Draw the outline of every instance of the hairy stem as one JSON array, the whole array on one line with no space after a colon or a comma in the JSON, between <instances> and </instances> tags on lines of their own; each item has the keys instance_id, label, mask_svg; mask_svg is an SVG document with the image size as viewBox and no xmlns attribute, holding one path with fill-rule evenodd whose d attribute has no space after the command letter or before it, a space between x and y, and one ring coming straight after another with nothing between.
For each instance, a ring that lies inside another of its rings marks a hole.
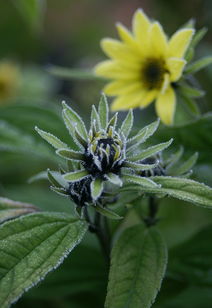
<instances>
[{"instance_id":1,"label":"hairy stem","mask_svg":"<svg viewBox=\"0 0 212 308\"><path fill-rule=\"evenodd\" d=\"M152 197L149 197L149 213L148 217L145 218L144 221L146 223L147 227L148 227L152 226L156 224L158 220L156 217L158 210L158 205L157 201L154 197L150 196Z\"/></svg>"}]
</instances>

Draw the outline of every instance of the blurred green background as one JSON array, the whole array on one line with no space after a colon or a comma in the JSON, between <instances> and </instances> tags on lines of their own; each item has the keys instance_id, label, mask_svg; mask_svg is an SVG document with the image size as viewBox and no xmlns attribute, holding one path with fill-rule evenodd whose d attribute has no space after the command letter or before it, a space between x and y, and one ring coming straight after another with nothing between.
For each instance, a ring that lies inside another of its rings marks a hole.
<instances>
[{"instance_id":1,"label":"blurred green background","mask_svg":"<svg viewBox=\"0 0 212 308\"><path fill-rule=\"evenodd\" d=\"M73 144L60 118L60 102L64 99L71 104L88 121L91 104L97 104L103 83L99 81L86 81L58 79L48 73L48 68L52 65L74 68L92 69L94 65L104 57L98 42L104 37L117 37L115 24L118 20L130 28L132 15L137 8L143 8L149 17L160 21L169 36L191 18L196 19L196 28L207 27L209 31L198 48L195 57L210 55L212 50L211 32L212 20L212 2L208 0L185 1L181 0L148 0L144 1L128 0L107 1L99 0L8 0L0 2L0 178L0 195L16 200L31 202L44 210L63 211L72 211L71 202L56 195L48 189L48 183L41 181L29 184L27 179L49 167L56 170L59 163L64 164L33 130L35 125L55 134L66 142ZM102 307L106 290L106 273L104 263L94 236L90 235L84 242L82 248L78 247L71 257L54 274L50 274L46 284L42 284L25 295L14 307L40 307L63 308ZM182 143L185 147L185 157L197 151L200 155L193 178L212 186L212 162L211 158L212 146L212 116L206 116L198 123L188 123L178 128L167 128L162 126L152 141L166 141L170 136L175 138L174 149ZM170 198L162 201L160 213L161 221L159 225L170 247L182 242L203 227L211 222L212 215L209 210L194 207ZM206 92L205 97L198 102L202 113L209 113L212 108L212 66L197 75L198 81ZM210 308L212 301L204 286L207 300L202 306L198 306L202 298L180 303L160 307L197 308L201 307ZM144 111L135 110L136 126L143 126L156 117L152 106ZM6 74L1 67L5 62L10 66ZM135 219L133 214L128 219L130 225ZM201 292L199 285L193 285ZM188 291L188 298L193 298Z\"/></svg>"}]
</instances>

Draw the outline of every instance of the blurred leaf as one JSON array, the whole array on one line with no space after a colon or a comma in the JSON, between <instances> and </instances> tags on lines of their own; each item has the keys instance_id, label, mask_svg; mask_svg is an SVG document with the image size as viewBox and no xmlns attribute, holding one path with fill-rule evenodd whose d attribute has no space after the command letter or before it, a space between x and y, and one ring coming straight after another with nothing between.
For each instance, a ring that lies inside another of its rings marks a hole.
<instances>
[{"instance_id":1,"label":"blurred leaf","mask_svg":"<svg viewBox=\"0 0 212 308\"><path fill-rule=\"evenodd\" d=\"M212 65L212 57L210 56L202 58L201 59L194 62L188 65L185 70L185 74L193 74L206 67L210 65L211 63Z\"/></svg>"},{"instance_id":2,"label":"blurred leaf","mask_svg":"<svg viewBox=\"0 0 212 308\"><path fill-rule=\"evenodd\" d=\"M42 20L43 15L45 6L45 0L12 0L14 4L20 12L20 13L26 21L32 28L34 30L39 30L41 26Z\"/></svg>"},{"instance_id":3,"label":"blurred leaf","mask_svg":"<svg viewBox=\"0 0 212 308\"><path fill-rule=\"evenodd\" d=\"M180 85L179 89L183 95L190 97L195 98L201 97L205 95L205 92L202 90L192 87L191 87L187 85Z\"/></svg>"},{"instance_id":4,"label":"blurred leaf","mask_svg":"<svg viewBox=\"0 0 212 308\"><path fill-rule=\"evenodd\" d=\"M122 307L135 308L145 308L150 307L155 298L160 287L165 272L167 259L167 252L165 244L157 230L154 228L145 229L141 224L133 227L126 229L114 246L112 250L110 274L109 275L108 294L107 294L105 307L122 308Z\"/></svg>"},{"instance_id":5,"label":"blurred leaf","mask_svg":"<svg viewBox=\"0 0 212 308\"><path fill-rule=\"evenodd\" d=\"M6 220L20 216L26 214L32 213L38 211L39 211L39 209L33 205L31 204L20 202L15 201L5 198L0 197L0 223L4 222Z\"/></svg>"},{"instance_id":6,"label":"blurred leaf","mask_svg":"<svg viewBox=\"0 0 212 308\"><path fill-rule=\"evenodd\" d=\"M92 70L91 70L71 69L52 65L53 66L49 66L47 70L48 70L49 73L59 78L66 79L70 79L95 80L102 80L103 78L96 75L95 74Z\"/></svg>"},{"instance_id":7,"label":"blurred leaf","mask_svg":"<svg viewBox=\"0 0 212 308\"><path fill-rule=\"evenodd\" d=\"M193 48L195 48L198 44L203 38L206 34L208 30L206 27L201 28L203 29L198 30L195 34L193 38L190 46Z\"/></svg>"},{"instance_id":8,"label":"blurred leaf","mask_svg":"<svg viewBox=\"0 0 212 308\"><path fill-rule=\"evenodd\" d=\"M82 239L87 229L85 222L76 219L69 215L65 215L61 213L42 213L29 215L4 223L0 229L0 244L1 248L0 255L1 264L0 273L0 291L1 295L0 302L2 308L9 307L11 303L18 299L24 292L36 284L45 277L48 272L58 267L68 255L71 251Z\"/></svg>"},{"instance_id":9,"label":"blurred leaf","mask_svg":"<svg viewBox=\"0 0 212 308\"><path fill-rule=\"evenodd\" d=\"M198 152L199 156L198 163L212 164L211 163L212 136L211 132L212 130L212 112L204 115L200 118L185 125L169 127L161 126L156 133L152 138L154 142L162 142L165 138L167 139L173 137L174 139L173 145L178 146L180 145L184 146L185 151L189 152L189 154L193 154L194 152Z\"/></svg>"},{"instance_id":10,"label":"blurred leaf","mask_svg":"<svg viewBox=\"0 0 212 308\"><path fill-rule=\"evenodd\" d=\"M170 166L169 170L168 175L172 175L172 174L176 176L184 174L189 171L195 165L198 158L198 153L195 153L185 161L178 165L173 166L172 169Z\"/></svg>"}]
</instances>

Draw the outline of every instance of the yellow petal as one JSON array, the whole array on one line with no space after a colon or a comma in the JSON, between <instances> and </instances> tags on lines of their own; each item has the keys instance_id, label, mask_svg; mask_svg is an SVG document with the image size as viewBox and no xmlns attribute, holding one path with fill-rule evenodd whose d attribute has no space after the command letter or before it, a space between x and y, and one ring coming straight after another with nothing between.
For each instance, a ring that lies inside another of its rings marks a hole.
<instances>
[{"instance_id":1,"label":"yellow petal","mask_svg":"<svg viewBox=\"0 0 212 308\"><path fill-rule=\"evenodd\" d=\"M117 23L116 26L121 40L122 40L128 45L132 47L136 48L136 52L138 52L136 43L132 35L125 26L124 27L121 23Z\"/></svg>"},{"instance_id":2,"label":"yellow petal","mask_svg":"<svg viewBox=\"0 0 212 308\"><path fill-rule=\"evenodd\" d=\"M142 9L137 9L133 17L133 31L135 38L141 46L141 47L145 48L147 47L147 43L149 39L148 34L148 32L150 28L151 23L147 16L145 14Z\"/></svg>"},{"instance_id":3,"label":"yellow petal","mask_svg":"<svg viewBox=\"0 0 212 308\"><path fill-rule=\"evenodd\" d=\"M159 117L161 118L162 122L168 125L172 124L175 110L176 102L176 98L175 93L171 86L166 90L167 91L163 94L160 94L156 101L156 111Z\"/></svg>"},{"instance_id":4,"label":"yellow petal","mask_svg":"<svg viewBox=\"0 0 212 308\"><path fill-rule=\"evenodd\" d=\"M149 47L149 53L150 53L157 57L165 57L167 53L168 44L167 43L167 39L162 27L158 22L154 22L151 26L151 27L149 35L150 44Z\"/></svg>"},{"instance_id":5,"label":"yellow petal","mask_svg":"<svg viewBox=\"0 0 212 308\"><path fill-rule=\"evenodd\" d=\"M147 92L146 92L145 96L142 99L139 106L141 109L146 107L153 102L158 94L158 91L156 90L152 90Z\"/></svg>"},{"instance_id":6,"label":"yellow petal","mask_svg":"<svg viewBox=\"0 0 212 308\"><path fill-rule=\"evenodd\" d=\"M145 90L141 91L137 91L130 95L122 95L116 98L113 102L111 106L111 110L113 111L122 110L127 110L133 108L139 107L140 103L142 99L145 94Z\"/></svg>"},{"instance_id":7,"label":"yellow petal","mask_svg":"<svg viewBox=\"0 0 212 308\"><path fill-rule=\"evenodd\" d=\"M168 87L170 82L170 76L167 72L164 76L164 78L161 90L161 94L164 94Z\"/></svg>"},{"instance_id":8,"label":"yellow petal","mask_svg":"<svg viewBox=\"0 0 212 308\"><path fill-rule=\"evenodd\" d=\"M108 95L127 95L133 93L131 92L140 91L138 90L143 91L142 86L140 82L133 81L131 82L127 80L119 80L111 82L104 87L103 92Z\"/></svg>"},{"instance_id":9,"label":"yellow petal","mask_svg":"<svg viewBox=\"0 0 212 308\"><path fill-rule=\"evenodd\" d=\"M173 82L177 81L181 76L186 62L184 59L174 58L169 58L167 61L168 71L169 69L170 75L170 80Z\"/></svg>"},{"instance_id":10,"label":"yellow petal","mask_svg":"<svg viewBox=\"0 0 212 308\"><path fill-rule=\"evenodd\" d=\"M193 29L184 29L177 31L170 39L168 44L169 46L169 54L168 52L169 57L179 57L179 58L183 57L191 41L194 31Z\"/></svg>"},{"instance_id":11,"label":"yellow petal","mask_svg":"<svg viewBox=\"0 0 212 308\"><path fill-rule=\"evenodd\" d=\"M128 46L121 42L117 40L108 38L104 38L106 39L101 40L101 47L108 57L130 62L135 62L139 60L140 60L140 56L136 53L138 52L134 52L134 49L128 47Z\"/></svg>"},{"instance_id":12,"label":"yellow petal","mask_svg":"<svg viewBox=\"0 0 212 308\"><path fill-rule=\"evenodd\" d=\"M105 78L120 79L133 79L135 80L139 78L139 71L138 69L136 70L132 68L131 69L129 68L123 67L121 62L110 60L106 60L96 65L96 66L94 69L95 73L100 76L107 77Z\"/></svg>"}]
</instances>

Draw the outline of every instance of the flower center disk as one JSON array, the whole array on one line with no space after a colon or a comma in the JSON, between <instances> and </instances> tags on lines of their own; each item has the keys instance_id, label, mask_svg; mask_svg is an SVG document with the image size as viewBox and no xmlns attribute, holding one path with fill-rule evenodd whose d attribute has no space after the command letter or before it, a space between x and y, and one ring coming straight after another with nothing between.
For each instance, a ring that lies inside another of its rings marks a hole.
<instances>
[{"instance_id":1,"label":"flower center disk","mask_svg":"<svg viewBox=\"0 0 212 308\"><path fill-rule=\"evenodd\" d=\"M142 81L147 89L149 90L153 89L157 89L161 87L164 79L164 75L167 71L165 67L165 65L164 60L160 59L155 59L149 58L151 59L146 59L145 63L144 63L141 71L141 75Z\"/></svg>"}]
</instances>

